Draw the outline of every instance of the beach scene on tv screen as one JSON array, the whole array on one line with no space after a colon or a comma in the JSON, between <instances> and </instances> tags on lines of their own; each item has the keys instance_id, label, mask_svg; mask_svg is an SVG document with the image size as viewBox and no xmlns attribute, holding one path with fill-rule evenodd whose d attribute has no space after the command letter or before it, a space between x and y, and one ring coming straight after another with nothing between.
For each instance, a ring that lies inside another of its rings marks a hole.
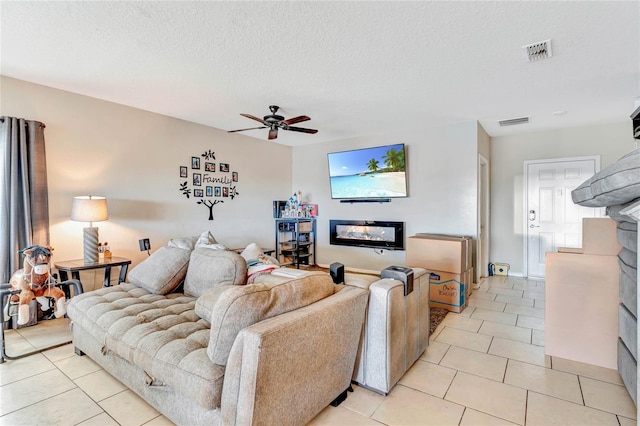
<instances>
[{"instance_id":1,"label":"beach scene on tv screen","mask_svg":"<svg viewBox=\"0 0 640 426\"><path fill-rule=\"evenodd\" d=\"M406 197L406 172L404 144L392 145L328 154L328 158L332 198L367 198L390 197Z\"/></svg>"}]
</instances>

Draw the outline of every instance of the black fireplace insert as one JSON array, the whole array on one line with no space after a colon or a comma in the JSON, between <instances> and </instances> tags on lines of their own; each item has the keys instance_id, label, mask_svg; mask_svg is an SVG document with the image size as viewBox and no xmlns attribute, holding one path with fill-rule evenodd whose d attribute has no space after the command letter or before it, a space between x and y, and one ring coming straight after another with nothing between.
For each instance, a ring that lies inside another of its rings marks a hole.
<instances>
[{"instance_id":1,"label":"black fireplace insert","mask_svg":"<svg viewBox=\"0 0 640 426\"><path fill-rule=\"evenodd\" d=\"M404 250L404 222L376 221L342 220L330 220L330 244L361 247L377 248L391 250Z\"/></svg>"}]
</instances>

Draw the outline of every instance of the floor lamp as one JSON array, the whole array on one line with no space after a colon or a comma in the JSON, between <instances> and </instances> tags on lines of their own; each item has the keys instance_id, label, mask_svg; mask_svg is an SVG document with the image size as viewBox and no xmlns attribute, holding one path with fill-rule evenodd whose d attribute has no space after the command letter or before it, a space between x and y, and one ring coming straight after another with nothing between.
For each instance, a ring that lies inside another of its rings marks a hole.
<instances>
[{"instance_id":1,"label":"floor lamp","mask_svg":"<svg viewBox=\"0 0 640 426\"><path fill-rule=\"evenodd\" d=\"M71 213L71 220L82 222L89 222L89 227L83 228L84 251L84 260L85 264L94 263L98 261L98 228L93 226L93 222L104 221L108 219L108 215L107 202L105 197L93 196L80 196L74 197Z\"/></svg>"}]
</instances>

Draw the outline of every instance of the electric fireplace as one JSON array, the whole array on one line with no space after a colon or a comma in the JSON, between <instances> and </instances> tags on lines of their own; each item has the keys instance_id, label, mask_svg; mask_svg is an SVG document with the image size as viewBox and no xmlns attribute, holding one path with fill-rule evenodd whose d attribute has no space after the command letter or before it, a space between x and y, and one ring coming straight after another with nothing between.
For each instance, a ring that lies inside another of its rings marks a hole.
<instances>
[{"instance_id":1,"label":"electric fireplace","mask_svg":"<svg viewBox=\"0 0 640 426\"><path fill-rule=\"evenodd\" d=\"M361 247L377 248L391 250L404 250L404 222L375 221L341 220L330 220L330 244Z\"/></svg>"}]
</instances>

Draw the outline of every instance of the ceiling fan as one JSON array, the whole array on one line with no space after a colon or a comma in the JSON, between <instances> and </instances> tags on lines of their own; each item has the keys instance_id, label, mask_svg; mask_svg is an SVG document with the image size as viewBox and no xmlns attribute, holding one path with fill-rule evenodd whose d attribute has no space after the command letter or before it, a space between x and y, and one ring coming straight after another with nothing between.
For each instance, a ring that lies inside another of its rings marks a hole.
<instances>
[{"instance_id":1,"label":"ceiling fan","mask_svg":"<svg viewBox=\"0 0 640 426\"><path fill-rule=\"evenodd\" d=\"M276 139L278 134L278 129L314 134L318 132L318 130L290 126L293 124L310 120L310 117L306 116L299 116L288 119L286 119L282 116L277 114L279 107L275 105L271 105L269 108L271 112L271 115L266 115L261 119L249 114L239 114L241 115L259 122L264 125L260 127L248 128L228 131L228 133L238 132L257 129L269 128L268 138L269 140Z\"/></svg>"}]
</instances>

